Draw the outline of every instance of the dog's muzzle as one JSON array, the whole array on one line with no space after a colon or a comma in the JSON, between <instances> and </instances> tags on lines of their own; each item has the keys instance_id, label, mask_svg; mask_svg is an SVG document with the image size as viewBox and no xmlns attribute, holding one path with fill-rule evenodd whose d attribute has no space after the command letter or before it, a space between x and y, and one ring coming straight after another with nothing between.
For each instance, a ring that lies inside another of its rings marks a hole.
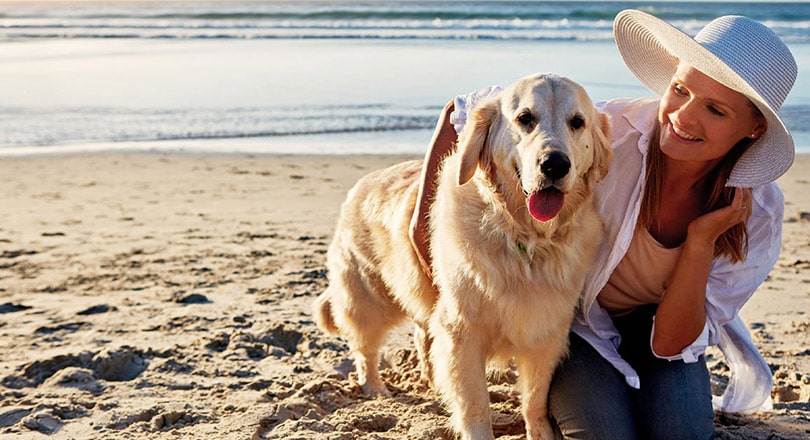
<instances>
[{"instance_id":1,"label":"dog's muzzle","mask_svg":"<svg viewBox=\"0 0 810 440\"><path fill-rule=\"evenodd\" d=\"M565 194L558 188L557 184L570 172L571 162L565 154L555 151L547 155L539 164L540 170L546 183L543 187L530 194L525 191L527 198L527 207L531 215L537 220L542 222L546 222L554 218L563 207L565 199Z\"/></svg>"}]
</instances>

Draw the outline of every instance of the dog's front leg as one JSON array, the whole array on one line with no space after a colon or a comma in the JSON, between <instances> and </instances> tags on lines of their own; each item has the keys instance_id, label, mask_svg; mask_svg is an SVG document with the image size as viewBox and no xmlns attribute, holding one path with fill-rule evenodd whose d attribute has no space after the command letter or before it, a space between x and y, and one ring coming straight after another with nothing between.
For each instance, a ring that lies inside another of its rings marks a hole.
<instances>
[{"instance_id":1,"label":"dog's front leg","mask_svg":"<svg viewBox=\"0 0 810 440\"><path fill-rule=\"evenodd\" d=\"M421 373L420 380L427 386L433 387L435 389L433 369L433 365L430 356L430 350L432 343L432 338L429 333L428 329L419 324L414 324L414 341L420 365Z\"/></svg>"},{"instance_id":2,"label":"dog's front leg","mask_svg":"<svg viewBox=\"0 0 810 440\"><path fill-rule=\"evenodd\" d=\"M536 349L530 351L515 359L517 368L520 375L520 386L522 398L522 409L526 427L528 440L551 440L555 438L549 418L548 395L551 381L559 359L563 357L567 350L568 342L568 328L558 331L543 344Z\"/></svg>"},{"instance_id":3,"label":"dog's front leg","mask_svg":"<svg viewBox=\"0 0 810 440\"><path fill-rule=\"evenodd\" d=\"M434 338L431 350L436 384L451 412L453 427L463 440L494 440L491 424L491 414L486 379L486 353L480 340L471 335L471 331L461 330L457 327L450 329L443 326L438 327L434 325L432 331Z\"/></svg>"},{"instance_id":4,"label":"dog's front leg","mask_svg":"<svg viewBox=\"0 0 810 440\"><path fill-rule=\"evenodd\" d=\"M379 395L389 397L392 395L382 380L379 370L380 357L377 352L367 355L359 351L355 353L355 364L358 376L358 380L361 386L363 393L370 396Z\"/></svg>"}]
</instances>

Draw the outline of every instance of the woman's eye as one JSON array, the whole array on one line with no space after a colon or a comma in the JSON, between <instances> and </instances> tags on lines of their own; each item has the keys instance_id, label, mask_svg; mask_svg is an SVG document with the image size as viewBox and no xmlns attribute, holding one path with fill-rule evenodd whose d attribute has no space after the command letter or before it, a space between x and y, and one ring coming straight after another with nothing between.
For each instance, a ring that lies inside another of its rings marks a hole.
<instances>
[{"instance_id":1,"label":"woman's eye","mask_svg":"<svg viewBox=\"0 0 810 440\"><path fill-rule=\"evenodd\" d=\"M715 107L711 106L709 106L709 111L713 114L719 116L725 116L725 113Z\"/></svg>"},{"instance_id":2,"label":"woman's eye","mask_svg":"<svg viewBox=\"0 0 810 440\"><path fill-rule=\"evenodd\" d=\"M682 86L677 84L672 84L672 89L674 93L680 96L684 96L688 94L687 93L686 91Z\"/></svg>"}]
</instances>

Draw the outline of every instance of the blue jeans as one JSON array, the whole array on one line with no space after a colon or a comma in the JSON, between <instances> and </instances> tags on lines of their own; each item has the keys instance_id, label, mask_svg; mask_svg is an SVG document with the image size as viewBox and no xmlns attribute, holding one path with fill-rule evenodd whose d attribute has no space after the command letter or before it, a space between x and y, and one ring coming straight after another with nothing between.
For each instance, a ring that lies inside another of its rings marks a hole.
<instances>
[{"instance_id":1,"label":"blue jeans","mask_svg":"<svg viewBox=\"0 0 810 440\"><path fill-rule=\"evenodd\" d=\"M586 341L574 334L570 333L570 356L562 362L555 373L549 395L549 405L552 416L564 439L623 440L648 439L709 440L715 436L709 373L703 356L695 363L663 360L655 357L650 348L650 336L655 307L644 306L627 315L613 320L622 336L619 352L639 374L641 386L638 390L628 387L623 376L596 352Z\"/></svg>"}]
</instances>

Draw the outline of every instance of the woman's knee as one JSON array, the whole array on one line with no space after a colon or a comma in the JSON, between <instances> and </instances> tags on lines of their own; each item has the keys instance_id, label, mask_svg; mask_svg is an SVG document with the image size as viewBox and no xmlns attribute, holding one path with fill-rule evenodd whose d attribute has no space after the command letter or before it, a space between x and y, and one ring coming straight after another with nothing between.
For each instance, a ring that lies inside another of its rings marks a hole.
<instances>
[{"instance_id":1,"label":"woman's knee","mask_svg":"<svg viewBox=\"0 0 810 440\"><path fill-rule=\"evenodd\" d=\"M635 392L640 432L643 437L657 440L676 439L710 439L714 437L714 415L711 399L711 388L708 369L702 356L696 363L686 363L682 361L668 361L660 360L651 368L644 368L640 371L642 388Z\"/></svg>"},{"instance_id":2,"label":"woman's knee","mask_svg":"<svg viewBox=\"0 0 810 440\"><path fill-rule=\"evenodd\" d=\"M633 405L624 377L593 349L590 345L575 334L571 334L570 356L563 361L555 373L551 386L549 397L549 408L563 438L568 439L622 439L632 440L636 438Z\"/></svg>"}]
</instances>

